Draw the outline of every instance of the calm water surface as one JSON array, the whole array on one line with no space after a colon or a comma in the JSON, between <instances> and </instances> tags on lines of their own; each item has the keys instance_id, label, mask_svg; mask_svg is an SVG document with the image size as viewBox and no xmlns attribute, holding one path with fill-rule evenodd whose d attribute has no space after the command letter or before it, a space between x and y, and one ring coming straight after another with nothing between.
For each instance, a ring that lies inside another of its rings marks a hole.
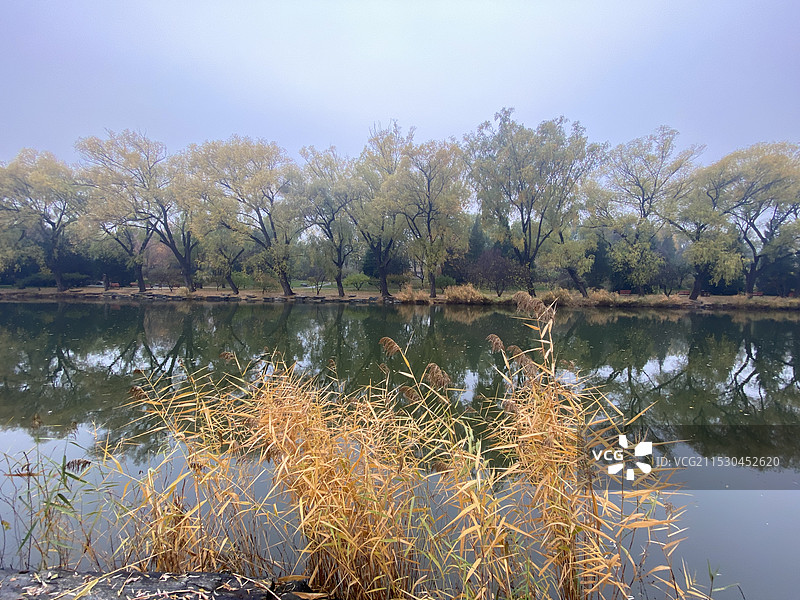
<instances>
[{"instance_id":1,"label":"calm water surface","mask_svg":"<svg viewBox=\"0 0 800 600\"><path fill-rule=\"evenodd\" d=\"M668 451L668 458L706 462L726 457L767 456L778 468L691 468L679 473L686 485L688 539L681 547L682 555L705 582L709 563L721 573L714 585L741 584L747 598L796 599L800 581L795 559L800 523L800 317L795 315L695 314L663 312L560 311L553 335L561 368L585 376L589 384L598 385L625 414L633 415L655 403L635 425L657 441L685 440ZM42 304L0 304L0 450L13 453L29 448L37 438L67 439L71 431L95 429L114 439L140 433L131 423L141 412L134 406L127 406L127 389L137 381L136 369L170 375L201 368L220 371L232 368L220 355L232 351L243 364L275 349L306 370L326 376L331 358L347 388L383 379L379 365L387 360L377 340L388 335L404 347L419 373L430 362L437 362L464 391L462 402L479 404L481 395L492 397L502 386L496 369L502 360L491 352L485 337L494 332L506 343L526 348L534 345L536 335L509 312L461 307L392 307L329 305L172 304L160 305ZM714 598L741 598L738 589L715 593ZM151 449L146 441L130 458L141 459Z\"/></svg>"}]
</instances>

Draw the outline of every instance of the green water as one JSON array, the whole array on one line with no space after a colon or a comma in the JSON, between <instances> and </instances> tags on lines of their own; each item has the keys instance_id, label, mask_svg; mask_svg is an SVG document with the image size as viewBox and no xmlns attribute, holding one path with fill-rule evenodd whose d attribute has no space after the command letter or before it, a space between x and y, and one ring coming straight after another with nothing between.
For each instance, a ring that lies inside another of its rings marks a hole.
<instances>
[{"instance_id":1,"label":"green water","mask_svg":"<svg viewBox=\"0 0 800 600\"><path fill-rule=\"evenodd\" d=\"M67 438L75 428L91 428L113 438L144 433L141 422L132 426L142 409L128 402L127 390L138 381L136 370L170 376L203 368L221 372L233 367L221 354L233 352L243 364L276 350L305 370L326 378L332 363L347 389L384 378L380 363L391 363L378 344L387 335L404 347L418 373L431 361L440 365L463 391L462 404L478 403L502 388L501 358L490 350L486 337L494 332L506 343L528 348L535 344L536 334L510 312L459 307L415 307L220 303L214 304L117 305L40 303L0 305L0 451L21 451L40 438ZM706 559L722 573L715 584L741 583L747 598L794 598L800 582L793 558L800 527L800 317L794 315L698 314L663 312L560 311L553 333L559 368L599 387L624 414L633 415L654 404L633 426L655 441L684 441L669 447L668 454L695 459L726 457L772 457L776 465L690 470L686 488L688 538L681 551L700 576L707 571ZM742 597L736 589L713 594L715 598ZM138 451L140 459L150 449L147 435Z\"/></svg>"}]
</instances>

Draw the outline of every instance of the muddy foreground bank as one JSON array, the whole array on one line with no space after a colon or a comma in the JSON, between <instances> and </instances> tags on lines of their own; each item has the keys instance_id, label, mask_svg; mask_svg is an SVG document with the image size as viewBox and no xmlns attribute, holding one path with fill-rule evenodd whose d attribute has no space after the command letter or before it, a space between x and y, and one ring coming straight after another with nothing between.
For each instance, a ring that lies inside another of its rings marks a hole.
<instances>
[{"instance_id":1,"label":"muddy foreground bank","mask_svg":"<svg viewBox=\"0 0 800 600\"><path fill-rule=\"evenodd\" d=\"M121 571L109 574L93 573L78 573L62 570L46 570L39 572L23 572L7 569L0 569L0 600L15 600L34 597L95 600L144 599L217 600L315 600L329 598L325 593L314 593L303 578L285 578L292 581L280 581L254 580L230 574L216 573L192 573L188 574L146 573L135 571Z\"/></svg>"}]
</instances>

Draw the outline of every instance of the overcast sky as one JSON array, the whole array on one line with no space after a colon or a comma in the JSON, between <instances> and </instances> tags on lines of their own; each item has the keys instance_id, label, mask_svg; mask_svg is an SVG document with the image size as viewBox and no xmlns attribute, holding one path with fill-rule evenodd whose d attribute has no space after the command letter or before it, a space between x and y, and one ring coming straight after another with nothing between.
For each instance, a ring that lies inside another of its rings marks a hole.
<instances>
[{"instance_id":1,"label":"overcast sky","mask_svg":"<svg viewBox=\"0 0 800 600\"><path fill-rule=\"evenodd\" d=\"M0 66L2 70L0 161L10 161L23 146L51 151L68 162L78 159L72 144L80 137L104 134L105 130L135 129L166 143L171 152L211 139L225 139L233 133L276 141L294 156L303 145L336 146L344 153L358 155L373 125L396 119L404 129L415 125L417 141L464 136L503 107L514 107L516 118L529 126L560 115L582 123L592 141L624 142L649 133L663 123L679 130L681 145L706 144L703 163L759 141L800 141L800 1L673 0L498 2L258 2L70 1L18 0L0 5Z\"/></svg>"}]
</instances>

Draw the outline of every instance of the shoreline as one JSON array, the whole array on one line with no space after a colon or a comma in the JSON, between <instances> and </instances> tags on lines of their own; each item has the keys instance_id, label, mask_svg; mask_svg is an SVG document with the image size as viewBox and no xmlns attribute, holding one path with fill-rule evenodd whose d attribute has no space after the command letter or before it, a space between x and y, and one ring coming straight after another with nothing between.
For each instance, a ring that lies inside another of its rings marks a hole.
<instances>
[{"instance_id":1,"label":"shoreline","mask_svg":"<svg viewBox=\"0 0 800 600\"><path fill-rule=\"evenodd\" d=\"M199 290L189 294L176 287L171 291L167 288L154 288L142 293L134 288L117 288L106 291L96 288L83 287L60 292L52 288L43 288L35 290L23 289L0 289L0 302L56 301L61 302L97 302L108 303L131 302L198 302L211 303L230 302L253 303L276 303L285 302L308 303L352 303L357 304L380 303L400 303L396 298L390 298L386 301L375 295L364 292L352 292L341 298L334 295L317 295L313 293L297 293L293 296L288 297L275 293L258 293L248 290L243 290L237 295L225 290Z\"/></svg>"},{"instance_id":2,"label":"shoreline","mask_svg":"<svg viewBox=\"0 0 800 600\"><path fill-rule=\"evenodd\" d=\"M419 297L405 298L402 291L386 299L368 291L351 291L341 298L332 289L316 295L313 290L300 290L293 296L284 296L277 292L258 292L243 290L237 295L227 290L199 290L189 294L182 288L153 288L143 293L134 288L117 288L106 291L92 286L59 292L53 288L21 289L0 289L0 303L17 302L74 302L119 303L191 302L213 303L230 302L253 304L272 303L322 304L327 303L347 304L438 305L500 307L515 306L511 293L500 298L484 295L482 301L458 302L446 299L443 294L434 299ZM800 298L786 298L762 296L705 296L693 301L684 295L674 294L668 297L662 294L641 296L600 291L591 293L588 299L564 289L539 292L538 296L546 305L555 302L559 308L662 309L694 311L800 311Z\"/></svg>"}]
</instances>

